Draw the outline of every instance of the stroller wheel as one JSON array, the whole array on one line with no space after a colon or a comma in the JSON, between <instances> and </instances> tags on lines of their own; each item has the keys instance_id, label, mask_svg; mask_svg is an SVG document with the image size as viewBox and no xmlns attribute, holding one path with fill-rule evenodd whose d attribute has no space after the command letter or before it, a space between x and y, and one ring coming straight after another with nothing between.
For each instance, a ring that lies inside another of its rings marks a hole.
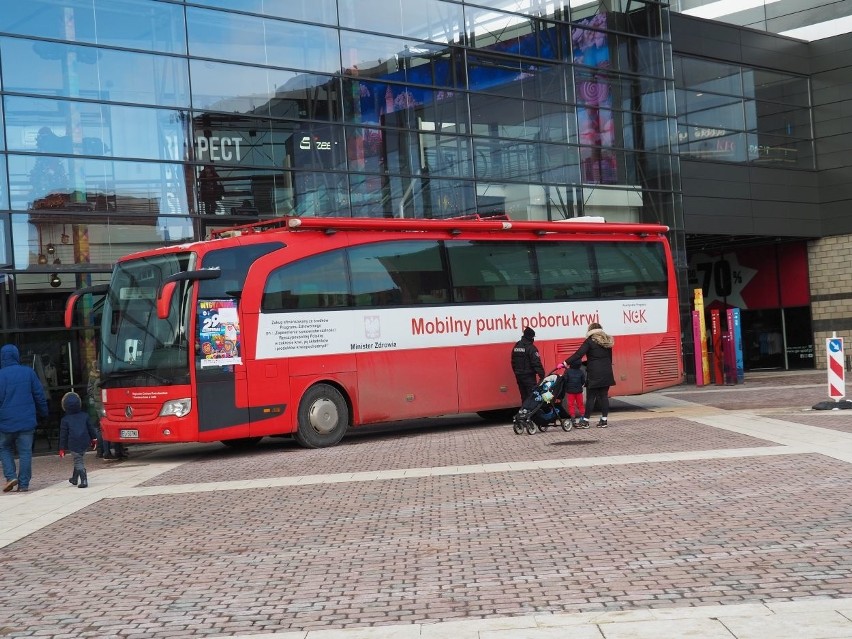
<instances>
[{"instance_id":1,"label":"stroller wheel","mask_svg":"<svg viewBox=\"0 0 852 639\"><path fill-rule=\"evenodd\" d=\"M525 428L523 423L519 420L515 420L513 424L513 430L516 435L519 435L523 433Z\"/></svg>"},{"instance_id":2,"label":"stroller wheel","mask_svg":"<svg viewBox=\"0 0 852 639\"><path fill-rule=\"evenodd\" d=\"M532 435L536 433L538 429L537 425L531 420L526 423L526 432L530 435Z\"/></svg>"},{"instance_id":3,"label":"stroller wheel","mask_svg":"<svg viewBox=\"0 0 852 639\"><path fill-rule=\"evenodd\" d=\"M567 432L571 431L574 425L572 420L568 419L563 419L561 422L561 426L563 430L563 431Z\"/></svg>"}]
</instances>

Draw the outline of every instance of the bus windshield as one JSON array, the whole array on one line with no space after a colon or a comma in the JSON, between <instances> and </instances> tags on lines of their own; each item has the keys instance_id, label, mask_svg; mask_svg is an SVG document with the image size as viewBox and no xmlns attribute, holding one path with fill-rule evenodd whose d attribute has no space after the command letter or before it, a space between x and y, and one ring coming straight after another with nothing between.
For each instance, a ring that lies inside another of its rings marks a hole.
<instances>
[{"instance_id":1,"label":"bus windshield","mask_svg":"<svg viewBox=\"0 0 852 639\"><path fill-rule=\"evenodd\" d=\"M167 319L158 319L156 308L158 290L166 277L190 269L195 261L194 254L186 252L147 257L118 263L114 270L102 317L101 379L104 387L155 386L189 383L188 323L190 282L181 282L172 297L172 305Z\"/></svg>"}]
</instances>

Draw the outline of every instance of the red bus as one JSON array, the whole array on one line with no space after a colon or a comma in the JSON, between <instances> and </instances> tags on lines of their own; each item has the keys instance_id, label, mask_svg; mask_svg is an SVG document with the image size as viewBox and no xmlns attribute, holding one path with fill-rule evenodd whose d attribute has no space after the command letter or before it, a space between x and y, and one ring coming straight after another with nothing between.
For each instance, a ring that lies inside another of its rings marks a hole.
<instances>
[{"instance_id":1,"label":"red bus","mask_svg":"<svg viewBox=\"0 0 852 639\"><path fill-rule=\"evenodd\" d=\"M614 338L615 395L637 394L681 383L682 371L676 279L665 226L584 221L429 220L324 218L284 218L219 232L213 239L130 254L117 261L109 284L76 291L68 300L64 322L71 328L76 301L84 294L104 293L99 356L105 412L101 422L108 440L127 442L223 442L233 446L252 444L267 436L291 436L306 448L336 445L351 426L460 413L509 418L521 403L510 364L510 352L525 326L533 327L546 370L552 368L580 345L589 322L599 321Z\"/></svg>"}]
</instances>

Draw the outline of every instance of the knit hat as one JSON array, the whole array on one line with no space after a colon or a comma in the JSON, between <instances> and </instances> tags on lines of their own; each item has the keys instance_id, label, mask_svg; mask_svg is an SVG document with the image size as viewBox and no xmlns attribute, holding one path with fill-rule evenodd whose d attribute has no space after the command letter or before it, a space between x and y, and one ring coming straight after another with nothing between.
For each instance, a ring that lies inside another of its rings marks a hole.
<instances>
[{"instance_id":1,"label":"knit hat","mask_svg":"<svg viewBox=\"0 0 852 639\"><path fill-rule=\"evenodd\" d=\"M532 328L528 327L525 327L523 331L523 337L530 339L533 339L535 336L535 332Z\"/></svg>"}]
</instances>

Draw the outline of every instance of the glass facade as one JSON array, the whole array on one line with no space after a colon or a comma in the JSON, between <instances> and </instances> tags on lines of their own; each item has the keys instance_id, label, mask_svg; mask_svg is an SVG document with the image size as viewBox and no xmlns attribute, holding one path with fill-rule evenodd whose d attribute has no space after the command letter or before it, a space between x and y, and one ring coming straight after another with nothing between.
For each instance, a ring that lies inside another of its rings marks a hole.
<instances>
[{"instance_id":1,"label":"glass facade","mask_svg":"<svg viewBox=\"0 0 852 639\"><path fill-rule=\"evenodd\" d=\"M674 61L678 124L678 148L682 156L697 159L814 170L815 164L811 118L809 81L807 77L683 56L675 56Z\"/></svg>"},{"instance_id":2,"label":"glass facade","mask_svg":"<svg viewBox=\"0 0 852 639\"><path fill-rule=\"evenodd\" d=\"M11 4L0 13L0 226L3 259L0 265L0 330L41 373L56 400L72 385L80 386L95 352L98 300L81 309L77 330L61 329L64 303L71 290L107 281L115 259L136 250L202 238L215 228L281 216L448 217L471 214L505 214L516 219L560 219L581 215L601 215L612 221L660 222L673 227L675 248L682 234L677 156L678 128L667 2L622 0L603 3L568 0L361 0L33 0ZM738 99L755 103L731 129L748 136L750 121L770 118L762 103L778 108L797 105L767 98L740 78ZM799 129L772 134L799 137ZM682 126L708 126L699 120Z\"/></svg>"}]
</instances>

